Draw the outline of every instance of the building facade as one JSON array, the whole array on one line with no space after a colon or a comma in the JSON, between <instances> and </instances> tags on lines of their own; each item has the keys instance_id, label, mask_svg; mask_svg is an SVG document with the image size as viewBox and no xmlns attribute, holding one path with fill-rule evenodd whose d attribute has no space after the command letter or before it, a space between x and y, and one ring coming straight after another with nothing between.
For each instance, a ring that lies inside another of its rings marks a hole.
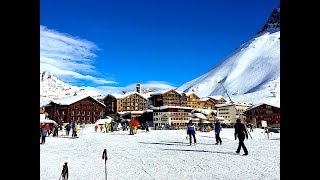
<instances>
[{"instance_id":1,"label":"building facade","mask_svg":"<svg viewBox=\"0 0 320 180\"><path fill-rule=\"evenodd\" d=\"M156 127L160 127L163 125L177 126L184 127L188 123L191 118L191 111L194 109L189 107L173 106L162 106L160 107L156 107L152 108L153 112L153 122Z\"/></svg>"},{"instance_id":2,"label":"building facade","mask_svg":"<svg viewBox=\"0 0 320 180\"><path fill-rule=\"evenodd\" d=\"M168 90L166 90L158 92L151 93L149 98L152 103L152 106L156 107L165 106L186 106L187 104L187 98L185 94L182 95L176 91L172 89Z\"/></svg>"},{"instance_id":3,"label":"building facade","mask_svg":"<svg viewBox=\"0 0 320 180\"><path fill-rule=\"evenodd\" d=\"M199 99L199 108L204 109L215 109L215 102L211 99L207 97L205 98L203 98Z\"/></svg>"},{"instance_id":4,"label":"building facade","mask_svg":"<svg viewBox=\"0 0 320 180\"><path fill-rule=\"evenodd\" d=\"M198 108L200 108L200 100L199 96L194 93L186 93L187 97L187 107Z\"/></svg>"},{"instance_id":5,"label":"building facade","mask_svg":"<svg viewBox=\"0 0 320 180\"><path fill-rule=\"evenodd\" d=\"M100 118L104 118L105 109L105 105L90 96L87 96L79 95L77 96L73 96L62 98L55 100L51 101L50 103L45 106L45 112L48 113L48 118L53 120L57 122L59 124L77 122L81 124L84 123L93 123Z\"/></svg>"},{"instance_id":6,"label":"building facade","mask_svg":"<svg viewBox=\"0 0 320 180\"><path fill-rule=\"evenodd\" d=\"M244 111L244 115L246 116L247 123L248 122L252 123L255 127L262 127L261 120L266 121L268 126L273 127L280 127L280 107L278 107L268 104L264 103L260 103L251 107Z\"/></svg>"},{"instance_id":7,"label":"building facade","mask_svg":"<svg viewBox=\"0 0 320 180\"><path fill-rule=\"evenodd\" d=\"M130 92L132 93L120 94L108 94L103 100L104 105L105 103L106 109L106 114L116 119L116 114L120 112L127 111L142 111L146 109L147 109L147 105L148 99L147 99L138 93L136 92Z\"/></svg>"},{"instance_id":8,"label":"building facade","mask_svg":"<svg viewBox=\"0 0 320 180\"><path fill-rule=\"evenodd\" d=\"M215 107L217 111L217 116L219 117L223 117L224 119L224 123L229 124L235 124L237 118L244 119L245 119L245 116L243 114L243 113L247 108L251 107L251 105L245 104L235 104L236 108L236 110L233 104L216 104Z\"/></svg>"}]
</instances>

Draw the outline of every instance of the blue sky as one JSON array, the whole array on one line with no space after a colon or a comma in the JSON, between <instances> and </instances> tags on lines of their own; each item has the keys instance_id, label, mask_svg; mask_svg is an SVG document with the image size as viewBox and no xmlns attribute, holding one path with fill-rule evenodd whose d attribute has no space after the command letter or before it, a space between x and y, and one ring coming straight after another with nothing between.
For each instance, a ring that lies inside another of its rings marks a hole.
<instances>
[{"instance_id":1,"label":"blue sky","mask_svg":"<svg viewBox=\"0 0 320 180\"><path fill-rule=\"evenodd\" d=\"M105 93L117 91L134 89L136 83L140 82L144 88L158 88L163 89L177 87L202 75L216 66L235 49L250 39L262 28L274 8L279 7L279 0L247 0L243 1L235 0L216 1L194 0L85 0L70 1L64 0L40 0L40 71L49 71L64 81L74 85L98 90Z\"/></svg>"}]
</instances>

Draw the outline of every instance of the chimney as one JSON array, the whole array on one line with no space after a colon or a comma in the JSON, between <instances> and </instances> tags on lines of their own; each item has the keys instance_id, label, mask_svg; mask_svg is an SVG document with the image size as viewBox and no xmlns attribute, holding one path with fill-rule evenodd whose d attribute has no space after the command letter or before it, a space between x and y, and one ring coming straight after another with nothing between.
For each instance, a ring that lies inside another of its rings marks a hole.
<instances>
[{"instance_id":1,"label":"chimney","mask_svg":"<svg viewBox=\"0 0 320 180\"><path fill-rule=\"evenodd\" d=\"M141 94L141 84L139 82L136 86L136 89L137 93Z\"/></svg>"}]
</instances>

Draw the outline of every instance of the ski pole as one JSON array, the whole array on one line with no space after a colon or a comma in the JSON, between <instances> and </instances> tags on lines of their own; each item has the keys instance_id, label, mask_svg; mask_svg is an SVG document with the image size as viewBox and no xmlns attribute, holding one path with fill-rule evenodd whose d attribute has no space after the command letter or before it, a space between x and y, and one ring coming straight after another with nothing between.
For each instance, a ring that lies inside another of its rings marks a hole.
<instances>
[{"instance_id":1,"label":"ski pole","mask_svg":"<svg viewBox=\"0 0 320 180\"><path fill-rule=\"evenodd\" d=\"M106 180L107 180L107 171L106 162L108 158L107 157L107 151L105 148L103 152L102 159L106 160L105 161L105 174Z\"/></svg>"}]
</instances>

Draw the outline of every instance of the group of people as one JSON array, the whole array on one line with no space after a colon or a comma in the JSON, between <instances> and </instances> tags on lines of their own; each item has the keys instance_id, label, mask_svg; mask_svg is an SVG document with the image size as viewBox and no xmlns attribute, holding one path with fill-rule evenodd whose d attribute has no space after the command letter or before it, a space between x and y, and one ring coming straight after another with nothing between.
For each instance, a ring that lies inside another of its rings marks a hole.
<instances>
[{"instance_id":1,"label":"group of people","mask_svg":"<svg viewBox=\"0 0 320 180\"><path fill-rule=\"evenodd\" d=\"M242 124L240 119L238 119L237 118L236 123L234 126L235 131L234 136L235 136L235 140L239 139L238 149L237 147L236 153L240 153L241 148L243 149L244 153L243 155L248 155L248 151L244 143L244 139L248 139L248 133L246 128L244 124L243 123ZM192 120L190 120L187 127L187 135L189 135L189 140L190 146L192 143L192 138L195 145L196 145L197 142L195 134L196 134L196 130L194 125L192 122ZM220 144L221 146L222 142L222 141L220 137L221 125L219 121L216 121L214 125L215 135L216 141L216 145Z\"/></svg>"},{"instance_id":2,"label":"group of people","mask_svg":"<svg viewBox=\"0 0 320 180\"><path fill-rule=\"evenodd\" d=\"M40 132L41 144L44 144L47 136L50 136L51 133L53 133L53 137L59 136L58 135L58 131L61 127L60 125L56 124L50 126L49 124L40 124ZM77 137L77 132L79 127L80 126L76 124L78 123L73 122L71 125L69 124L66 125L65 128L66 135L69 136L69 133L71 129L72 131L72 137Z\"/></svg>"}]
</instances>

